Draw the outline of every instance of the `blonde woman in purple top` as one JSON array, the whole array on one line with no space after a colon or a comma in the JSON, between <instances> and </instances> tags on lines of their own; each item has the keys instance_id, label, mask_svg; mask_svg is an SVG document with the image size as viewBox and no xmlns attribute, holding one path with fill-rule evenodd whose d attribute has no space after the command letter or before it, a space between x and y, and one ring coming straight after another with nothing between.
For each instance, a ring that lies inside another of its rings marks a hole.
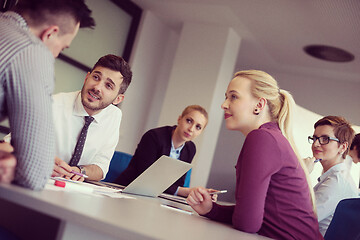
<instances>
[{"instance_id":1,"label":"blonde woman in purple top","mask_svg":"<svg viewBox=\"0 0 360 240\"><path fill-rule=\"evenodd\" d=\"M322 239L314 209L313 192L304 169L305 165L294 151L295 147L291 132L291 119L294 102L292 97L287 91L279 89L276 80L265 72L254 70L237 72L228 86L222 106L227 128L231 130L239 131L244 134L246 138L236 165L236 204L232 206L222 206L212 202L210 194L202 187L197 188L190 193L187 201L196 212L214 220L231 224L237 229L245 232L254 233L277 239Z\"/></svg>"}]
</instances>

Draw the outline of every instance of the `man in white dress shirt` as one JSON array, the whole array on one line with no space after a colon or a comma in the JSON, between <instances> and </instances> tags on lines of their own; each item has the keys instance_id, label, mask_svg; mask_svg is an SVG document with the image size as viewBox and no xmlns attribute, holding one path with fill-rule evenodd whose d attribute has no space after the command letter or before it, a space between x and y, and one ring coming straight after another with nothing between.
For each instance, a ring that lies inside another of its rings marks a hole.
<instances>
[{"instance_id":1,"label":"man in white dress shirt","mask_svg":"<svg viewBox=\"0 0 360 240\"><path fill-rule=\"evenodd\" d=\"M83 181L84 178L71 173L71 171L79 172L87 175L89 180L100 180L105 178L112 157L119 138L119 131L122 114L121 110L116 105L123 101L125 92L131 81L132 73L128 64L120 57L113 55L106 55L99 59L91 71L86 76L82 91L67 93L60 93L53 96L53 112L56 135L56 156L53 176L59 176L71 178L73 180ZM74 166L69 165L71 159L81 131L84 125L84 116L90 116L94 118L89 127L79 162Z\"/></svg>"}]
</instances>

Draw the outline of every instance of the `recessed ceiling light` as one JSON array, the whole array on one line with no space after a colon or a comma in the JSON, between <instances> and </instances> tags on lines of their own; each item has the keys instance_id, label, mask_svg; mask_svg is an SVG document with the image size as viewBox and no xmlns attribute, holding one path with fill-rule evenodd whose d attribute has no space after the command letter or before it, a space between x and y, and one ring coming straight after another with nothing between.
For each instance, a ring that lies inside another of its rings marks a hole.
<instances>
[{"instance_id":1,"label":"recessed ceiling light","mask_svg":"<svg viewBox=\"0 0 360 240\"><path fill-rule=\"evenodd\" d=\"M304 46L304 51L308 54L316 58L328 61L339 62L349 62L354 60L354 55L342 49L336 47L321 45L309 45L305 47Z\"/></svg>"}]
</instances>

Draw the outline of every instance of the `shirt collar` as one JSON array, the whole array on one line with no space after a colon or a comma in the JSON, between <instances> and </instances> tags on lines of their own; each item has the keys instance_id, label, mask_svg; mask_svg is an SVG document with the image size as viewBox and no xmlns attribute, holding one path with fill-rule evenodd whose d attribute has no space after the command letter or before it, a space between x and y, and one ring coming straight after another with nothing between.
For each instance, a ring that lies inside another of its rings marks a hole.
<instances>
[{"instance_id":1,"label":"shirt collar","mask_svg":"<svg viewBox=\"0 0 360 240\"><path fill-rule=\"evenodd\" d=\"M332 167L327 171L321 175L318 179L318 182L322 182L325 179L330 175L336 172L338 172L342 171L346 169L346 166L344 162L337 164Z\"/></svg>"},{"instance_id":2,"label":"shirt collar","mask_svg":"<svg viewBox=\"0 0 360 240\"><path fill-rule=\"evenodd\" d=\"M171 142L171 151L176 151L181 152L181 151L183 148L185 144L186 143L183 144L179 147L175 149L172 139Z\"/></svg>"}]
</instances>

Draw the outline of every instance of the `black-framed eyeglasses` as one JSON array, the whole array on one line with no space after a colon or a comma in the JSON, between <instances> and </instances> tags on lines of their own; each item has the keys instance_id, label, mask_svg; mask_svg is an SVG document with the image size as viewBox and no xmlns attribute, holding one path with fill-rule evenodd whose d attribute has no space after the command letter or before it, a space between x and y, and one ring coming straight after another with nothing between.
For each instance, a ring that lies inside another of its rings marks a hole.
<instances>
[{"instance_id":1,"label":"black-framed eyeglasses","mask_svg":"<svg viewBox=\"0 0 360 240\"><path fill-rule=\"evenodd\" d=\"M322 136L318 137L314 136L309 136L308 138L308 142L311 144L315 143L317 139L318 140L319 140L320 145L325 145L329 143L330 141L331 140L339 142L341 141L339 139L327 136Z\"/></svg>"}]
</instances>

